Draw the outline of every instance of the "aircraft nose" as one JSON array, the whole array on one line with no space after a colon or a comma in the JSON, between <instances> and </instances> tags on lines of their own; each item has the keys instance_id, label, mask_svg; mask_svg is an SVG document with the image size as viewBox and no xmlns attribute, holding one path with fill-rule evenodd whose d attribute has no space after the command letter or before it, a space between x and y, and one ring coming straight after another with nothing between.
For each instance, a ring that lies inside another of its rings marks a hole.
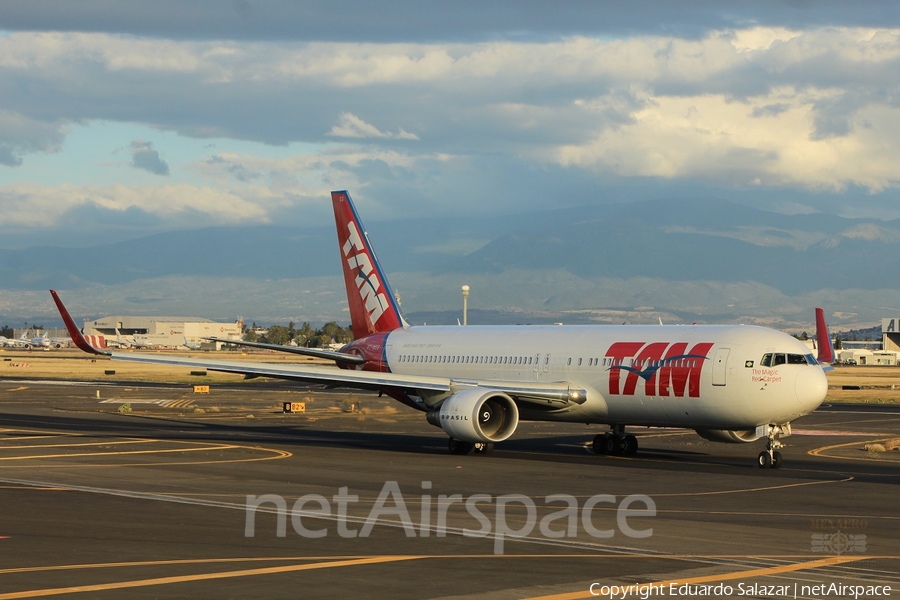
<instances>
[{"instance_id":1,"label":"aircraft nose","mask_svg":"<svg viewBox=\"0 0 900 600\"><path fill-rule=\"evenodd\" d=\"M810 367L802 370L798 375L795 384L796 397L801 406L808 412L811 412L818 408L825 399L827 395L828 383L826 375L822 369L815 367Z\"/></svg>"}]
</instances>

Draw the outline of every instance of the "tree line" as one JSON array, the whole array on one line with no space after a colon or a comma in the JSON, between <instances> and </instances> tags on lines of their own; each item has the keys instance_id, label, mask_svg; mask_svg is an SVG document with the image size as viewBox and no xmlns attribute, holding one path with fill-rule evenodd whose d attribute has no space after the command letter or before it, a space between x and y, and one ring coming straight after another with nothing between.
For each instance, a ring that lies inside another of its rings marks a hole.
<instances>
[{"instance_id":1,"label":"tree line","mask_svg":"<svg viewBox=\"0 0 900 600\"><path fill-rule=\"evenodd\" d=\"M322 348L332 343L346 344L353 340L352 328L348 327L343 327L332 321L324 324L320 329L315 329L307 322L303 322L298 329L293 321L288 326L278 325L273 325L264 330L257 326L255 322L248 328L244 329L244 341L258 342L281 345L286 345L292 342L299 346L307 347Z\"/></svg>"}]
</instances>

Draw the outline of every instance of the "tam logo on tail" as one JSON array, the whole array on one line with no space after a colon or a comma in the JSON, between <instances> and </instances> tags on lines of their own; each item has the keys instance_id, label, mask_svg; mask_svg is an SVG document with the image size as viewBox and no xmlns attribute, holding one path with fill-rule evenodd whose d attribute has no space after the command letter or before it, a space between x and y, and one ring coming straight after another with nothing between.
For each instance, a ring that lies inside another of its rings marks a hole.
<instances>
[{"instance_id":1,"label":"tam logo on tail","mask_svg":"<svg viewBox=\"0 0 900 600\"><path fill-rule=\"evenodd\" d=\"M386 280L381 270L374 252L368 243L368 239L347 191L332 192L332 198L338 237L342 258L344 275L353 332L356 339L375 333L389 331L403 326L403 320Z\"/></svg>"}]
</instances>

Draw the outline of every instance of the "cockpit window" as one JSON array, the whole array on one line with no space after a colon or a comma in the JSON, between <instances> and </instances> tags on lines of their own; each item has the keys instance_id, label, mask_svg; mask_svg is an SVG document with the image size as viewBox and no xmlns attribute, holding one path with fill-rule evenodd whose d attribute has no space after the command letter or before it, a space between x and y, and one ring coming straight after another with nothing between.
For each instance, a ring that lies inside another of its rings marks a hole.
<instances>
[{"instance_id":1,"label":"cockpit window","mask_svg":"<svg viewBox=\"0 0 900 600\"><path fill-rule=\"evenodd\" d=\"M812 354L805 355L795 354L773 353L766 353L762 358L760 365L764 367L772 367L784 364L798 364L805 365L807 364L814 365L818 364L815 358Z\"/></svg>"}]
</instances>

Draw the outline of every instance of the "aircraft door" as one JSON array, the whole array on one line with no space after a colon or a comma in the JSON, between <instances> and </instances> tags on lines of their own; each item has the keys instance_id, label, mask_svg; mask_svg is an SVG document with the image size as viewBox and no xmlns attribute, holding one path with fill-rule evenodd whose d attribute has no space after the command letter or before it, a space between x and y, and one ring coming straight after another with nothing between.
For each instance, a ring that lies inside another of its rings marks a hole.
<instances>
[{"instance_id":1,"label":"aircraft door","mask_svg":"<svg viewBox=\"0 0 900 600\"><path fill-rule=\"evenodd\" d=\"M718 348L714 358L713 370L712 385L717 386L726 386L727 361L730 349L726 348Z\"/></svg>"},{"instance_id":2,"label":"aircraft door","mask_svg":"<svg viewBox=\"0 0 900 600\"><path fill-rule=\"evenodd\" d=\"M551 358L551 355L549 353L545 355L543 365L543 372L548 374L549 370Z\"/></svg>"},{"instance_id":3,"label":"aircraft door","mask_svg":"<svg viewBox=\"0 0 900 600\"><path fill-rule=\"evenodd\" d=\"M539 379L540 371L540 353L534 355L533 370L533 374L535 379Z\"/></svg>"}]
</instances>

